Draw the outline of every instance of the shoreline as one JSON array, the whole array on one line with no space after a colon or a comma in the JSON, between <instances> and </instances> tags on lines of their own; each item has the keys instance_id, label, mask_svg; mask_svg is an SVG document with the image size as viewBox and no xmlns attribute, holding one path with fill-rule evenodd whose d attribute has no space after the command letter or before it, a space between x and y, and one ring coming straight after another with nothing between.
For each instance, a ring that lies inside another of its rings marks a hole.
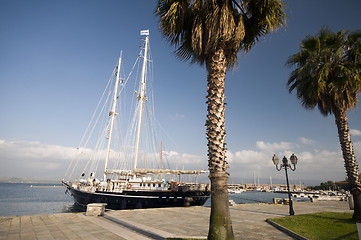
<instances>
[{"instance_id":1,"label":"shoreline","mask_svg":"<svg viewBox=\"0 0 361 240\"><path fill-rule=\"evenodd\" d=\"M27 181L23 180L24 181L19 180L18 182L18 180L14 181L10 180L0 180L0 183L15 183L20 184L18 183L25 184L61 184L61 181L39 181L31 180Z\"/></svg>"}]
</instances>

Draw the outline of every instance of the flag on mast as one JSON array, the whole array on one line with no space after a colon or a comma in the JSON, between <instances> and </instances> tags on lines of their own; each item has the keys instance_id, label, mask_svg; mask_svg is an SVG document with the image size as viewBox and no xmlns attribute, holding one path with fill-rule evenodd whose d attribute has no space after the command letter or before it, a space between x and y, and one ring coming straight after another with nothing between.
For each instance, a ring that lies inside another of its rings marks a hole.
<instances>
[{"instance_id":1,"label":"flag on mast","mask_svg":"<svg viewBox=\"0 0 361 240\"><path fill-rule=\"evenodd\" d=\"M140 33L140 35L149 35L149 30L141 30Z\"/></svg>"}]
</instances>

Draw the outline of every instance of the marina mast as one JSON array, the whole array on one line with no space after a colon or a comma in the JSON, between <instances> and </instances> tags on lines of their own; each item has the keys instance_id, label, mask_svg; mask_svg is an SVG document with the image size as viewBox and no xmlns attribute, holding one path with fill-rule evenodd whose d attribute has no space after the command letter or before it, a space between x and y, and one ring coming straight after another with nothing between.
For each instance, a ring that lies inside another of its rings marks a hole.
<instances>
[{"instance_id":1,"label":"marina mast","mask_svg":"<svg viewBox=\"0 0 361 240\"><path fill-rule=\"evenodd\" d=\"M104 173L103 177L103 181L107 181L106 176L110 154L111 145L113 129L114 125L115 115L117 115L116 110L117 101L117 97L118 87L120 79L120 70L122 59L121 60L122 55L122 51L120 54L120 56L118 62L117 73L114 90L113 101L112 108L109 113L110 119L111 117L111 122L109 132L108 140L108 144L105 162Z\"/></svg>"},{"instance_id":2,"label":"marina mast","mask_svg":"<svg viewBox=\"0 0 361 240\"><path fill-rule=\"evenodd\" d=\"M139 113L138 126L137 133L136 152L134 170L137 169L137 166L139 158L140 137L141 131L142 119L144 103L146 100L146 94L145 96L146 90L146 77L147 59L149 39L149 30L142 30L140 34L146 36L145 40L145 44L142 68L140 86L140 91L137 96L140 105L139 108Z\"/></svg>"}]
</instances>

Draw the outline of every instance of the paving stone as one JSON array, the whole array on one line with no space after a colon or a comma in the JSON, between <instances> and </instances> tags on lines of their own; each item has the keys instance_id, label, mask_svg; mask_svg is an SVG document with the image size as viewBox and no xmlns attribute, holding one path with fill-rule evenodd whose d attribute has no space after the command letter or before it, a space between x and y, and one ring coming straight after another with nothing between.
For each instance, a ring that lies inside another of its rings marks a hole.
<instances>
[{"instance_id":1,"label":"paving stone","mask_svg":"<svg viewBox=\"0 0 361 240\"><path fill-rule=\"evenodd\" d=\"M210 207L201 207L196 207L127 210L111 211L107 211L104 217L92 217L86 216L82 213L69 213L12 217L0 218L0 240L28 240L40 240L44 239L69 240L81 239L92 240L106 240L161 239L167 237L189 237L206 238L208 233L210 211ZM230 207L230 211L233 231L236 239L251 239L274 240L293 239L264 221L268 218L271 218L283 216L287 216L289 206L266 204L241 204ZM304 203L294 202L294 209L296 214L301 214L326 211L347 212L352 212L348 207L348 202L320 201L313 203Z\"/></svg>"}]
</instances>

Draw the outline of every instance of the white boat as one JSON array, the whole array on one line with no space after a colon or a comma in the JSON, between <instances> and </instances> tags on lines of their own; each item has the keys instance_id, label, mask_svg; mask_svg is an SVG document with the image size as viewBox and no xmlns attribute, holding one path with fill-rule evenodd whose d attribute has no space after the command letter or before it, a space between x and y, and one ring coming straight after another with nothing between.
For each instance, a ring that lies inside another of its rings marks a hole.
<instances>
[{"instance_id":1,"label":"white boat","mask_svg":"<svg viewBox=\"0 0 361 240\"><path fill-rule=\"evenodd\" d=\"M297 198L309 198L309 196L307 194L303 193L295 193L297 194L292 194L292 197Z\"/></svg>"},{"instance_id":2,"label":"white boat","mask_svg":"<svg viewBox=\"0 0 361 240\"><path fill-rule=\"evenodd\" d=\"M228 193L233 194L242 194L240 193L247 191L245 189L239 188L231 188L233 189L228 189Z\"/></svg>"},{"instance_id":3,"label":"white boat","mask_svg":"<svg viewBox=\"0 0 361 240\"><path fill-rule=\"evenodd\" d=\"M66 173L66 180L61 181L69 191L77 204L84 206L90 203L106 203L108 209L122 209L203 205L210 196L210 185L197 183L197 175L208 172L204 170L176 170L164 168L162 146L158 149L154 130L153 107L150 103L153 98L149 91L150 86L149 81L151 77L149 73L151 63L149 51L149 31L145 30L140 33L145 37L143 46L136 63L142 63L140 78L136 93L131 89L132 95L135 95L135 113L131 119L130 112L125 111L121 104L131 102L127 97L122 98L130 84L129 79L121 77L122 57L120 56L107 87L114 86L109 94L103 93L102 99L109 103L107 107L98 104L101 114L107 118L104 129L100 131L103 135L93 142L96 150L91 150L87 147L91 141L89 135L93 135L100 120L94 113L92 119L96 124L90 124L78 148L79 155L93 153L86 158L72 161ZM183 182L180 177L186 175L194 176L195 182ZM123 122L118 120L119 116L130 120L131 127L125 126ZM74 180L73 178L82 162L84 166ZM122 129L128 130L126 134L121 134ZM150 166L149 159L156 159ZM104 168L99 167L100 163L104 163ZM104 113L108 107L109 113ZM111 163L115 168L110 168ZM115 136L119 134L119 140ZM148 130L147 134L142 133ZM100 147L103 144L105 148Z\"/></svg>"},{"instance_id":4,"label":"white boat","mask_svg":"<svg viewBox=\"0 0 361 240\"><path fill-rule=\"evenodd\" d=\"M315 199L316 199L320 201L346 201L348 196L348 194L347 193L343 193L335 191L320 191L320 193L318 194L313 194L309 197Z\"/></svg>"}]
</instances>

